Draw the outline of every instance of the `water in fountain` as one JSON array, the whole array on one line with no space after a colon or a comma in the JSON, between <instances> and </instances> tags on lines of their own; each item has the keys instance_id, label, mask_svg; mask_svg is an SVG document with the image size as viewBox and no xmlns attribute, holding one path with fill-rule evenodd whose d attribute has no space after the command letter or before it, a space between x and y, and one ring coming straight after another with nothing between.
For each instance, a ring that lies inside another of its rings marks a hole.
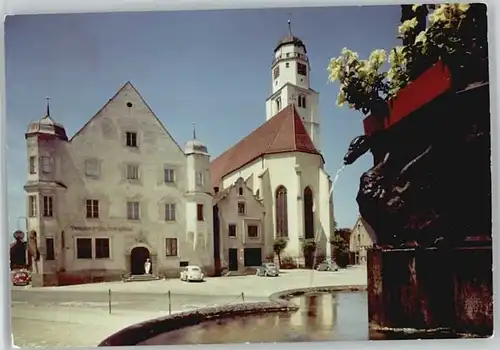
<instances>
[{"instance_id":1,"label":"water in fountain","mask_svg":"<svg viewBox=\"0 0 500 350\"><path fill-rule=\"evenodd\" d=\"M345 169L346 165L343 161L341 165L337 171L331 186L328 197L327 198L328 202L329 202L332 197L333 192L337 181L341 172ZM321 231L318 229L316 232L314 240L315 244L319 243L318 242ZM314 269L316 264L317 256L317 250L315 250L313 254L313 271ZM310 279L310 286L312 286L314 274L312 270L311 272ZM329 239L328 237L327 240Z\"/></svg>"}]
</instances>

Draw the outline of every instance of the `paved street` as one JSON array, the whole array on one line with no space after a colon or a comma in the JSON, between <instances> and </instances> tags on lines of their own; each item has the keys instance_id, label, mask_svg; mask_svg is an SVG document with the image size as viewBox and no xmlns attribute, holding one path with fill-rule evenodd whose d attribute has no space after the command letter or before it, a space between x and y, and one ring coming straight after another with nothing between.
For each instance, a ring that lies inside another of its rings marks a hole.
<instances>
[{"instance_id":1,"label":"paved street","mask_svg":"<svg viewBox=\"0 0 500 350\"><path fill-rule=\"evenodd\" d=\"M252 276L209 278L203 283L187 283L176 280L162 280L158 281L125 283L119 282L43 288L19 287L12 287L12 307L13 329L16 345L23 347L41 346L45 347L78 346L94 346L109 335L129 325L168 314L169 310L169 302L168 291L171 291L171 309L173 313L210 306L243 302L241 293L244 292L244 302L267 301L270 294L282 290L314 286L357 284L366 284L366 268L354 267L334 273L302 270L284 271L279 278L267 278ZM111 314L109 314L108 295L111 289Z\"/></svg>"}]
</instances>

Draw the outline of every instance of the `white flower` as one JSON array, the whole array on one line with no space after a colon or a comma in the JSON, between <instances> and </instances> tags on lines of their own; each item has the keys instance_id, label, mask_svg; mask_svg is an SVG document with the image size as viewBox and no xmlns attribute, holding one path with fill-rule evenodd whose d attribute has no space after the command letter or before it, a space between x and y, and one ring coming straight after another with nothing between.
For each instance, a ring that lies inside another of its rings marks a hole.
<instances>
[{"instance_id":1,"label":"white flower","mask_svg":"<svg viewBox=\"0 0 500 350\"><path fill-rule=\"evenodd\" d=\"M425 44L427 40L426 31L422 31L416 36L415 40L415 44L421 42L423 44Z\"/></svg>"},{"instance_id":2,"label":"white flower","mask_svg":"<svg viewBox=\"0 0 500 350\"><path fill-rule=\"evenodd\" d=\"M411 30L412 29L414 29L418 23L417 19L416 17L409 20L404 21L399 27L398 30L400 34L404 34Z\"/></svg>"},{"instance_id":3,"label":"white flower","mask_svg":"<svg viewBox=\"0 0 500 350\"><path fill-rule=\"evenodd\" d=\"M417 9L423 5L421 4L414 4L412 7L412 11L415 12L416 12Z\"/></svg>"},{"instance_id":4,"label":"white flower","mask_svg":"<svg viewBox=\"0 0 500 350\"><path fill-rule=\"evenodd\" d=\"M376 49L370 54L369 61L369 65L376 71L382 66L386 58L386 51L382 49Z\"/></svg>"},{"instance_id":5,"label":"white flower","mask_svg":"<svg viewBox=\"0 0 500 350\"><path fill-rule=\"evenodd\" d=\"M336 106L340 108L343 107L344 103L346 102L345 95L343 91L344 90L340 90L337 96L336 105Z\"/></svg>"}]
</instances>

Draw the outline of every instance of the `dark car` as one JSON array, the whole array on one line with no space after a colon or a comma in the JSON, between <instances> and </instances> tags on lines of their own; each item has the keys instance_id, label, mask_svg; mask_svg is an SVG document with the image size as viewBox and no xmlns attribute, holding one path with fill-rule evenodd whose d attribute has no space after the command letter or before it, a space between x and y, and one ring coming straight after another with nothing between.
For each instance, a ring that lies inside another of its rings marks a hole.
<instances>
[{"instance_id":1,"label":"dark car","mask_svg":"<svg viewBox=\"0 0 500 350\"><path fill-rule=\"evenodd\" d=\"M11 273L11 277L13 285L16 286L25 286L31 283L31 278L30 273L26 270L16 270Z\"/></svg>"},{"instance_id":2,"label":"dark car","mask_svg":"<svg viewBox=\"0 0 500 350\"><path fill-rule=\"evenodd\" d=\"M274 263L264 263L262 266L258 267L256 272L256 276L272 277L276 277L279 276L279 271L277 267Z\"/></svg>"},{"instance_id":3,"label":"dark car","mask_svg":"<svg viewBox=\"0 0 500 350\"><path fill-rule=\"evenodd\" d=\"M318 271L338 271L339 268L337 264L334 260L330 259L327 259L317 265L315 269Z\"/></svg>"}]
</instances>

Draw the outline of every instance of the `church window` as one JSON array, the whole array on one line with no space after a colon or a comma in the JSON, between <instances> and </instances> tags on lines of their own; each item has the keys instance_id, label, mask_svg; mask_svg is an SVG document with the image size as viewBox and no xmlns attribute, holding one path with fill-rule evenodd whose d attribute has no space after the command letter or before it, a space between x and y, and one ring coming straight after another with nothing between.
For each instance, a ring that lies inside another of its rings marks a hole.
<instances>
[{"instance_id":1,"label":"church window","mask_svg":"<svg viewBox=\"0 0 500 350\"><path fill-rule=\"evenodd\" d=\"M303 200L304 220L304 235L306 239L315 239L314 226L314 208L313 195L312 191L310 187L306 187L304 190Z\"/></svg>"},{"instance_id":2,"label":"church window","mask_svg":"<svg viewBox=\"0 0 500 350\"><path fill-rule=\"evenodd\" d=\"M298 100L298 106L304 108L306 108L306 97L303 95L299 95Z\"/></svg>"},{"instance_id":3,"label":"church window","mask_svg":"<svg viewBox=\"0 0 500 350\"><path fill-rule=\"evenodd\" d=\"M94 178L98 178L100 174L100 164L98 160L96 159L87 159L85 162L85 173L86 177Z\"/></svg>"},{"instance_id":4,"label":"church window","mask_svg":"<svg viewBox=\"0 0 500 350\"><path fill-rule=\"evenodd\" d=\"M279 96L278 99L277 97L275 101L276 105L276 110L279 111L281 110L281 99Z\"/></svg>"},{"instance_id":5,"label":"church window","mask_svg":"<svg viewBox=\"0 0 500 350\"><path fill-rule=\"evenodd\" d=\"M139 210L140 209L139 202L127 202L127 219L132 220L139 220L140 215Z\"/></svg>"},{"instance_id":6,"label":"church window","mask_svg":"<svg viewBox=\"0 0 500 350\"><path fill-rule=\"evenodd\" d=\"M53 197L49 196L44 196L43 199L43 211L44 217L53 217Z\"/></svg>"},{"instance_id":7,"label":"church window","mask_svg":"<svg viewBox=\"0 0 500 350\"><path fill-rule=\"evenodd\" d=\"M110 239L108 238L96 238L94 242L95 252L95 258L98 259L105 259L110 258Z\"/></svg>"},{"instance_id":8,"label":"church window","mask_svg":"<svg viewBox=\"0 0 500 350\"><path fill-rule=\"evenodd\" d=\"M168 221L175 221L176 219L176 207L175 203L169 203L165 204L165 220Z\"/></svg>"},{"instance_id":9,"label":"church window","mask_svg":"<svg viewBox=\"0 0 500 350\"><path fill-rule=\"evenodd\" d=\"M280 73L279 66L278 66L274 69L273 74L273 78L276 79L279 77Z\"/></svg>"},{"instance_id":10,"label":"church window","mask_svg":"<svg viewBox=\"0 0 500 350\"><path fill-rule=\"evenodd\" d=\"M135 132L126 132L126 146L129 147L138 147L137 137L137 133Z\"/></svg>"},{"instance_id":11,"label":"church window","mask_svg":"<svg viewBox=\"0 0 500 350\"><path fill-rule=\"evenodd\" d=\"M276 191L275 205L276 209L276 232L277 236L284 237L288 237L288 224L287 201L287 189L283 186L279 186Z\"/></svg>"},{"instance_id":12,"label":"church window","mask_svg":"<svg viewBox=\"0 0 500 350\"><path fill-rule=\"evenodd\" d=\"M301 63L297 63L297 73L300 75L307 76L307 66L305 64Z\"/></svg>"},{"instance_id":13,"label":"church window","mask_svg":"<svg viewBox=\"0 0 500 350\"><path fill-rule=\"evenodd\" d=\"M236 225L234 224L229 224L228 227L228 236L231 237L236 237L237 233L236 235Z\"/></svg>"},{"instance_id":14,"label":"church window","mask_svg":"<svg viewBox=\"0 0 500 350\"><path fill-rule=\"evenodd\" d=\"M30 174L36 174L36 158L35 156L31 156L29 159L29 170Z\"/></svg>"},{"instance_id":15,"label":"church window","mask_svg":"<svg viewBox=\"0 0 500 350\"><path fill-rule=\"evenodd\" d=\"M126 178L129 180L138 180L139 178L139 166L137 165L128 164L126 170Z\"/></svg>"},{"instance_id":16,"label":"church window","mask_svg":"<svg viewBox=\"0 0 500 350\"><path fill-rule=\"evenodd\" d=\"M166 256L169 257L176 256L178 255L178 251L177 246L178 246L177 242L177 238L166 238L165 242L166 244L165 248L166 250Z\"/></svg>"},{"instance_id":17,"label":"church window","mask_svg":"<svg viewBox=\"0 0 500 350\"><path fill-rule=\"evenodd\" d=\"M37 215L37 199L36 195L30 195L29 198L29 217L36 217Z\"/></svg>"},{"instance_id":18,"label":"church window","mask_svg":"<svg viewBox=\"0 0 500 350\"><path fill-rule=\"evenodd\" d=\"M87 200L86 201L86 217L89 218L99 218L99 201L97 200L89 199Z\"/></svg>"},{"instance_id":19,"label":"church window","mask_svg":"<svg viewBox=\"0 0 500 350\"><path fill-rule=\"evenodd\" d=\"M54 238L46 238L46 253L45 260L50 261L55 259L54 242Z\"/></svg>"},{"instance_id":20,"label":"church window","mask_svg":"<svg viewBox=\"0 0 500 350\"><path fill-rule=\"evenodd\" d=\"M239 202L238 205L238 214L240 215L244 215L246 211L246 207L244 202Z\"/></svg>"},{"instance_id":21,"label":"church window","mask_svg":"<svg viewBox=\"0 0 500 350\"><path fill-rule=\"evenodd\" d=\"M76 247L77 259L92 259L92 239L90 238L77 238L76 241Z\"/></svg>"},{"instance_id":22,"label":"church window","mask_svg":"<svg viewBox=\"0 0 500 350\"><path fill-rule=\"evenodd\" d=\"M44 156L40 159L41 161L42 173L47 174L51 173L52 169L52 161L51 157Z\"/></svg>"}]
</instances>

